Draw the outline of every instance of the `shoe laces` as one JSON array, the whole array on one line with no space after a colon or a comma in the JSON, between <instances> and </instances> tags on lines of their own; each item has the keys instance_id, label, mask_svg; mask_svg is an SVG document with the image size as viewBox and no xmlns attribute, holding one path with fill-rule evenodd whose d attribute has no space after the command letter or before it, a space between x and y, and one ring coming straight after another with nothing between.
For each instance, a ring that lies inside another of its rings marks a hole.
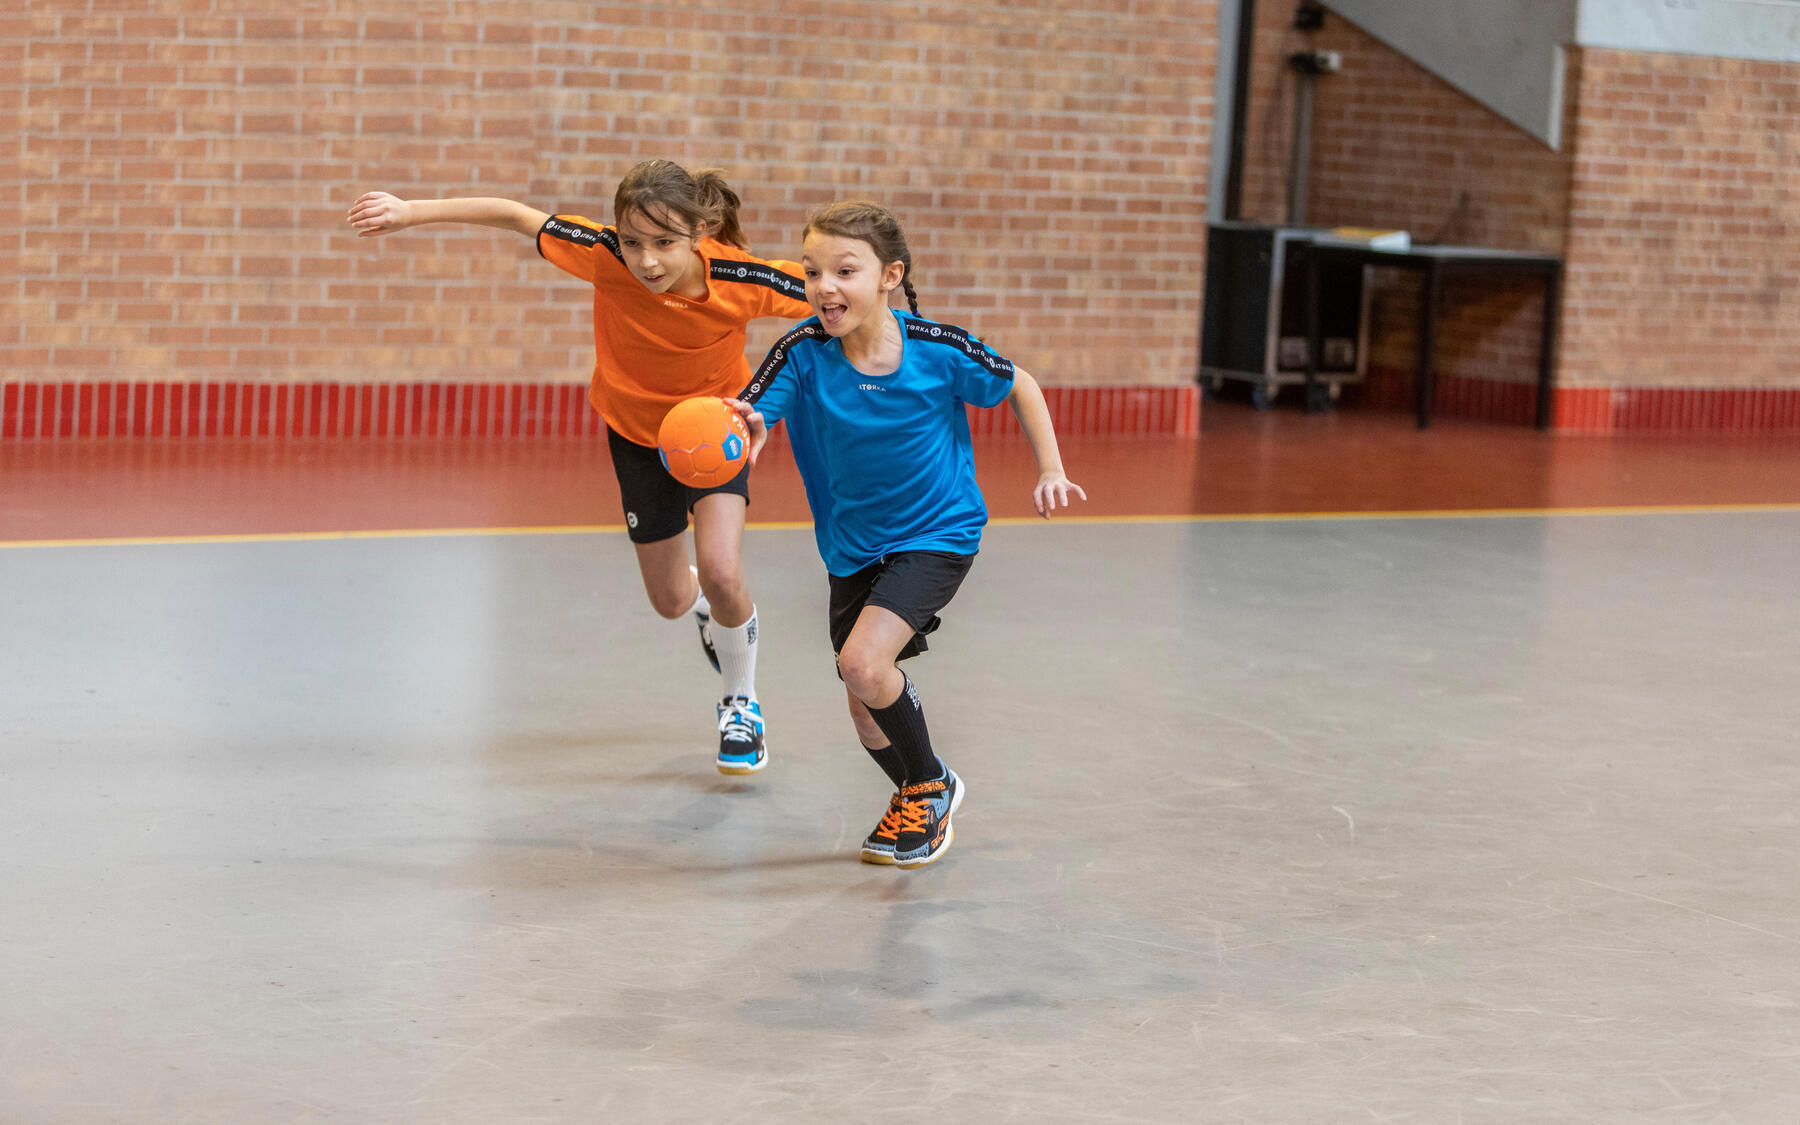
<instances>
[{"instance_id":1,"label":"shoe laces","mask_svg":"<svg viewBox=\"0 0 1800 1125\"><path fill-rule=\"evenodd\" d=\"M873 836L886 838L897 837L902 825L902 815L905 804L897 792L891 797L889 806L872 834Z\"/></svg>"},{"instance_id":2,"label":"shoe laces","mask_svg":"<svg viewBox=\"0 0 1800 1125\"><path fill-rule=\"evenodd\" d=\"M722 705L718 729L724 741L753 743L757 734L756 727L743 700L734 699L728 703Z\"/></svg>"},{"instance_id":3,"label":"shoe laces","mask_svg":"<svg viewBox=\"0 0 1800 1125\"><path fill-rule=\"evenodd\" d=\"M900 813L901 831L909 831L929 832L932 824L937 817L937 807L936 802L930 795L913 799L904 800Z\"/></svg>"},{"instance_id":4,"label":"shoe laces","mask_svg":"<svg viewBox=\"0 0 1800 1125\"><path fill-rule=\"evenodd\" d=\"M936 800L948 792L948 778L903 787L899 795L902 804L900 816L902 830L929 832L936 815Z\"/></svg>"},{"instance_id":5,"label":"shoe laces","mask_svg":"<svg viewBox=\"0 0 1800 1125\"><path fill-rule=\"evenodd\" d=\"M928 799L905 801L900 812L900 832L928 832L935 817L935 805Z\"/></svg>"}]
</instances>

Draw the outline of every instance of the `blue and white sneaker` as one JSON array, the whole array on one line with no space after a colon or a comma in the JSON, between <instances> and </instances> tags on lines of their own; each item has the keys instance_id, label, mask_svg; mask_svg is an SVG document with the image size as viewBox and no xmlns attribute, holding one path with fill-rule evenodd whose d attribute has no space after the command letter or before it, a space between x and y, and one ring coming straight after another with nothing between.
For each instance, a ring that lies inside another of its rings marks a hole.
<instances>
[{"instance_id":1,"label":"blue and white sneaker","mask_svg":"<svg viewBox=\"0 0 1800 1125\"><path fill-rule=\"evenodd\" d=\"M717 706L720 740L716 766L720 773L735 775L754 773L764 768L767 762L764 734L765 726L758 701L742 696L724 698Z\"/></svg>"},{"instance_id":2,"label":"blue and white sneaker","mask_svg":"<svg viewBox=\"0 0 1800 1125\"><path fill-rule=\"evenodd\" d=\"M716 673L720 672L721 668L710 631L711 619L709 614L703 611L696 610L694 614L698 627L701 642L706 657Z\"/></svg>"},{"instance_id":3,"label":"blue and white sneaker","mask_svg":"<svg viewBox=\"0 0 1800 1125\"><path fill-rule=\"evenodd\" d=\"M901 791L900 827L894 845L894 864L901 868L915 868L931 863L950 848L954 835L951 818L963 799L964 787L956 774L946 766L944 776L934 781L904 786Z\"/></svg>"},{"instance_id":4,"label":"blue and white sneaker","mask_svg":"<svg viewBox=\"0 0 1800 1125\"><path fill-rule=\"evenodd\" d=\"M715 673L722 671L710 633L711 617L707 610L696 608L694 614L704 652ZM689 570L694 576L697 588L699 582L697 568L690 563ZM696 601L696 606L706 604L703 596Z\"/></svg>"}]
</instances>

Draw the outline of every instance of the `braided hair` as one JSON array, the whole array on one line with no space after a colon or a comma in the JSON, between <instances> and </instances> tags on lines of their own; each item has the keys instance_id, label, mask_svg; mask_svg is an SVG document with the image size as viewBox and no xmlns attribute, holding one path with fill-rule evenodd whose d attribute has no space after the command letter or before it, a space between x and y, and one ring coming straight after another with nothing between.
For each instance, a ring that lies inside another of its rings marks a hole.
<instances>
[{"instance_id":1,"label":"braided hair","mask_svg":"<svg viewBox=\"0 0 1800 1125\"><path fill-rule=\"evenodd\" d=\"M812 216L803 232L803 237L816 231L821 234L863 241L870 246L883 266L896 261L904 265L901 286L913 314L919 315L917 296L910 278L911 266L910 251L902 228L893 214L876 203L865 201L844 201L828 205Z\"/></svg>"}]
</instances>

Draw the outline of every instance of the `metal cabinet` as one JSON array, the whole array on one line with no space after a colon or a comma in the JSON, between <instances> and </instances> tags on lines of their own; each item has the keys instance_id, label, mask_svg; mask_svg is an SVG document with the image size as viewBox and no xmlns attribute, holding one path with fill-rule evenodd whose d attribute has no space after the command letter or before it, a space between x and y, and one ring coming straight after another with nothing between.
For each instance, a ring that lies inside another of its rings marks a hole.
<instances>
[{"instance_id":1,"label":"metal cabinet","mask_svg":"<svg viewBox=\"0 0 1800 1125\"><path fill-rule=\"evenodd\" d=\"M1199 378L1204 388L1217 393L1228 379L1249 382L1254 405L1267 410L1283 387L1306 383L1307 338L1302 269L1297 258L1320 228L1226 222L1209 224ZM1310 409L1322 408L1337 398L1343 385L1359 383L1366 377L1371 267L1360 264L1320 262L1319 283L1320 353Z\"/></svg>"}]
</instances>

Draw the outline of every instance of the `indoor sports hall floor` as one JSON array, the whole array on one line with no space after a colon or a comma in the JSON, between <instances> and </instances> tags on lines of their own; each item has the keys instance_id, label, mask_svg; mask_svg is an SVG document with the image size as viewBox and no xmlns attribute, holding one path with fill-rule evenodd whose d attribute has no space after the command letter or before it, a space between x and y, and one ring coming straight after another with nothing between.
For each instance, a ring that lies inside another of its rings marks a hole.
<instances>
[{"instance_id":1,"label":"indoor sports hall floor","mask_svg":"<svg viewBox=\"0 0 1800 1125\"><path fill-rule=\"evenodd\" d=\"M1091 499L1069 519L1027 520L1030 454L1019 438L987 440L977 451L996 523L930 654L912 665L941 751L969 785L951 852L912 873L856 861L888 791L853 739L823 630L824 581L791 467L780 457L757 471L746 556L764 628L758 682L770 720L771 766L751 780L713 771L712 679L688 623L662 623L643 602L600 441L10 442L0 456L0 1121L11 1123L793 1121L1316 1122L1770 1122L1800 1120L1800 703L1800 438L1580 438L1444 420L1422 434L1403 415L1208 408L1200 439L1079 439L1064 456Z\"/></svg>"}]
</instances>

